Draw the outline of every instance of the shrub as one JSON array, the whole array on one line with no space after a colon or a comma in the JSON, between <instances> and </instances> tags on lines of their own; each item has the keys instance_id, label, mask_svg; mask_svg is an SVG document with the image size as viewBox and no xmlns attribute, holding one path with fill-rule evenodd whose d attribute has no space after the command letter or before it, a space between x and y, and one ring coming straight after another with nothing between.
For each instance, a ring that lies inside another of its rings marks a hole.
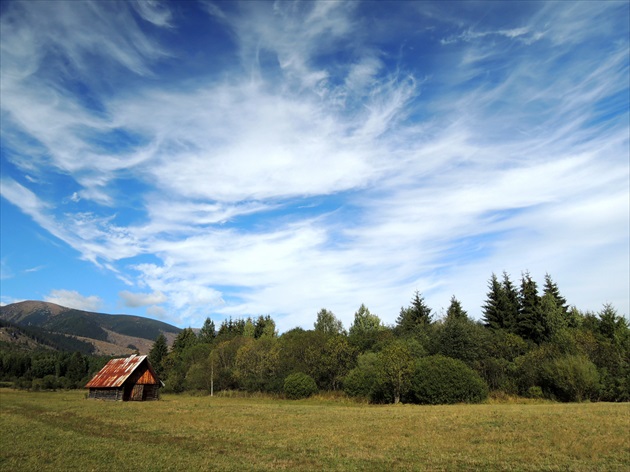
<instances>
[{"instance_id":1,"label":"shrub","mask_svg":"<svg viewBox=\"0 0 630 472\"><path fill-rule=\"evenodd\" d=\"M57 378L57 380L59 388L67 389L71 389L80 388L85 384L78 385L70 379L64 376Z\"/></svg>"},{"instance_id":2,"label":"shrub","mask_svg":"<svg viewBox=\"0 0 630 472\"><path fill-rule=\"evenodd\" d=\"M312 395L318 391L317 386L314 379L305 373L299 372L287 376L284 382L284 391L288 399L297 399L306 398Z\"/></svg>"},{"instance_id":3,"label":"shrub","mask_svg":"<svg viewBox=\"0 0 630 472\"><path fill-rule=\"evenodd\" d=\"M369 398L378 376L377 357L375 353L370 352L359 356L357 361L358 365L348 373L344 379L343 384L344 391L348 396L355 397L362 397Z\"/></svg>"},{"instance_id":4,"label":"shrub","mask_svg":"<svg viewBox=\"0 0 630 472\"><path fill-rule=\"evenodd\" d=\"M58 387L58 383L57 378L53 375L47 375L43 377L41 387L45 390L54 390Z\"/></svg>"},{"instance_id":5,"label":"shrub","mask_svg":"<svg viewBox=\"0 0 630 472\"><path fill-rule=\"evenodd\" d=\"M367 371L358 367L351 370L344 379L344 392L351 397L363 397L368 398L374 383L374 377L369 375Z\"/></svg>"},{"instance_id":6,"label":"shrub","mask_svg":"<svg viewBox=\"0 0 630 472\"><path fill-rule=\"evenodd\" d=\"M21 377L14 382L14 388L23 390L27 390L31 389L32 385L32 380L22 377Z\"/></svg>"},{"instance_id":7,"label":"shrub","mask_svg":"<svg viewBox=\"0 0 630 472\"><path fill-rule=\"evenodd\" d=\"M550 396L554 397L561 401L582 401L596 396L599 389L599 375L596 366L584 356L578 355L567 355L548 361L542 366L541 373L541 378L543 386L543 390Z\"/></svg>"},{"instance_id":8,"label":"shrub","mask_svg":"<svg viewBox=\"0 0 630 472\"><path fill-rule=\"evenodd\" d=\"M482 378L462 361L437 355L418 360L412 382L411 393L412 401L423 404L450 404L462 402L477 403L486 399L488 395L488 387Z\"/></svg>"}]
</instances>

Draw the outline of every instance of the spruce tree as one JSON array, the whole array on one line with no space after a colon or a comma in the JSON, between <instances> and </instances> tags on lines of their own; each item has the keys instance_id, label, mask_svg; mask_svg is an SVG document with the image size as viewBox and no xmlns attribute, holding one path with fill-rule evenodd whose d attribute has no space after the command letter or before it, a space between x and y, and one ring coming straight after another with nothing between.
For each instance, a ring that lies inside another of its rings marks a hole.
<instances>
[{"instance_id":1,"label":"spruce tree","mask_svg":"<svg viewBox=\"0 0 630 472\"><path fill-rule=\"evenodd\" d=\"M263 334L266 323L266 322L265 318L261 315L260 315L257 320L255 324L254 337L256 338L260 338Z\"/></svg>"},{"instance_id":2,"label":"spruce tree","mask_svg":"<svg viewBox=\"0 0 630 472\"><path fill-rule=\"evenodd\" d=\"M522 277L521 288L519 295L519 308L517 324L517 334L524 338L539 343L544 339L545 331L545 326L541 304L541 300L539 296L536 282L531 277L527 271Z\"/></svg>"},{"instance_id":3,"label":"spruce tree","mask_svg":"<svg viewBox=\"0 0 630 472\"><path fill-rule=\"evenodd\" d=\"M552 279L548 272L545 276L545 284L543 290L544 295L549 295L553 297L556 303L556 306L561 309L564 317L567 317L569 312L569 307L565 298L561 296L559 289L556 283Z\"/></svg>"},{"instance_id":4,"label":"spruce tree","mask_svg":"<svg viewBox=\"0 0 630 472\"><path fill-rule=\"evenodd\" d=\"M164 372L163 360L164 360L168 353L168 347L166 338L164 334L160 333L156 339L149 353L149 361L159 377L163 376Z\"/></svg>"},{"instance_id":5,"label":"spruce tree","mask_svg":"<svg viewBox=\"0 0 630 472\"><path fill-rule=\"evenodd\" d=\"M483 317L484 325L489 328L494 330L503 329L505 326L502 307L502 301L505 296L503 287L494 273L493 273L488 283L489 289L487 296L486 302L483 307Z\"/></svg>"},{"instance_id":6,"label":"spruce tree","mask_svg":"<svg viewBox=\"0 0 630 472\"><path fill-rule=\"evenodd\" d=\"M625 333L627 334L628 328L628 323L624 317L617 314L616 310L611 303L606 303L603 308L599 313L599 323L598 330L600 334L612 341L619 342Z\"/></svg>"},{"instance_id":7,"label":"spruce tree","mask_svg":"<svg viewBox=\"0 0 630 472\"><path fill-rule=\"evenodd\" d=\"M503 328L510 332L515 333L517 329L516 328L519 306L519 296L518 291L510 279L508 274L504 270L503 275L503 291L500 304L500 309L502 313L503 323Z\"/></svg>"},{"instance_id":8,"label":"spruce tree","mask_svg":"<svg viewBox=\"0 0 630 472\"><path fill-rule=\"evenodd\" d=\"M202 328L201 329L198 335L198 339L200 343L211 344L213 341L216 335L214 322L208 317L207 317Z\"/></svg>"},{"instance_id":9,"label":"spruce tree","mask_svg":"<svg viewBox=\"0 0 630 472\"><path fill-rule=\"evenodd\" d=\"M457 300L454 294L451 298L449 307L448 307L446 315L447 319L468 319L467 313L462 307L461 303Z\"/></svg>"},{"instance_id":10,"label":"spruce tree","mask_svg":"<svg viewBox=\"0 0 630 472\"><path fill-rule=\"evenodd\" d=\"M180 355L188 348L196 344L197 342L197 337L192 329L193 328L185 328L178 334L173 343L172 351L178 355Z\"/></svg>"},{"instance_id":11,"label":"spruce tree","mask_svg":"<svg viewBox=\"0 0 630 472\"><path fill-rule=\"evenodd\" d=\"M420 293L416 291L412 300L411 305L407 308L401 308L400 314L396 321L396 330L401 333L408 333L416 331L419 328L425 327L431 324L432 320L431 308L428 307Z\"/></svg>"}]
</instances>

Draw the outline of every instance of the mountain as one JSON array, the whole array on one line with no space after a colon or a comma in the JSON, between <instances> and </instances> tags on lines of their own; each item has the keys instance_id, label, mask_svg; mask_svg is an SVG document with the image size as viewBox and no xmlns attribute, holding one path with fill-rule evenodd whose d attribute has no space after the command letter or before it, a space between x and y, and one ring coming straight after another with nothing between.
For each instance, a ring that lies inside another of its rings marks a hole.
<instances>
[{"instance_id":1,"label":"mountain","mask_svg":"<svg viewBox=\"0 0 630 472\"><path fill-rule=\"evenodd\" d=\"M77 351L83 354L93 354L97 352L94 345L90 342L81 340L73 336L50 332L44 329L33 326L20 326L4 320L0 320L0 349L28 351L39 350Z\"/></svg>"},{"instance_id":2,"label":"mountain","mask_svg":"<svg viewBox=\"0 0 630 472\"><path fill-rule=\"evenodd\" d=\"M45 344L55 346L72 344L72 341L63 342L61 336L92 345L96 354L123 355L133 353L136 349L142 354L147 354L158 334L163 333L171 343L181 329L167 323L143 317L120 314L115 315L91 312L73 309L46 302L36 301L25 301L0 307L0 319L17 326L37 331L26 333L46 340ZM50 335L57 336L57 341L50 341ZM82 351L86 349L76 349Z\"/></svg>"}]
</instances>

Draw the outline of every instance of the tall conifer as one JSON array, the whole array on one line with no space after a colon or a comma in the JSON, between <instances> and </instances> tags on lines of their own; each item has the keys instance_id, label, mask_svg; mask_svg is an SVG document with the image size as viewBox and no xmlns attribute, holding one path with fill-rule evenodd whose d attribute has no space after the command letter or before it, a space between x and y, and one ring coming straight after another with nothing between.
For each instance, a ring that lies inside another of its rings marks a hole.
<instances>
[{"instance_id":1,"label":"tall conifer","mask_svg":"<svg viewBox=\"0 0 630 472\"><path fill-rule=\"evenodd\" d=\"M539 296L536 282L531 277L527 271L522 278L519 296L519 308L517 324L517 333L525 339L529 339L539 344L543 340L545 332L545 327L541 305L541 300Z\"/></svg>"}]
</instances>

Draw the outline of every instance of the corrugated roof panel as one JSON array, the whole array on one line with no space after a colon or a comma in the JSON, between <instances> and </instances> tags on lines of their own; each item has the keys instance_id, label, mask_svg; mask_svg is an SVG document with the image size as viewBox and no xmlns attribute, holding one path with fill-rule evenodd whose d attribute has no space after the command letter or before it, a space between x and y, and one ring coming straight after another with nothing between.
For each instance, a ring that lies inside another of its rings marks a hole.
<instances>
[{"instance_id":1,"label":"corrugated roof panel","mask_svg":"<svg viewBox=\"0 0 630 472\"><path fill-rule=\"evenodd\" d=\"M110 360L92 379L84 388L96 388L121 387L125 381L141 363L145 360L147 356L139 356L133 355L127 358L115 359Z\"/></svg>"}]
</instances>

